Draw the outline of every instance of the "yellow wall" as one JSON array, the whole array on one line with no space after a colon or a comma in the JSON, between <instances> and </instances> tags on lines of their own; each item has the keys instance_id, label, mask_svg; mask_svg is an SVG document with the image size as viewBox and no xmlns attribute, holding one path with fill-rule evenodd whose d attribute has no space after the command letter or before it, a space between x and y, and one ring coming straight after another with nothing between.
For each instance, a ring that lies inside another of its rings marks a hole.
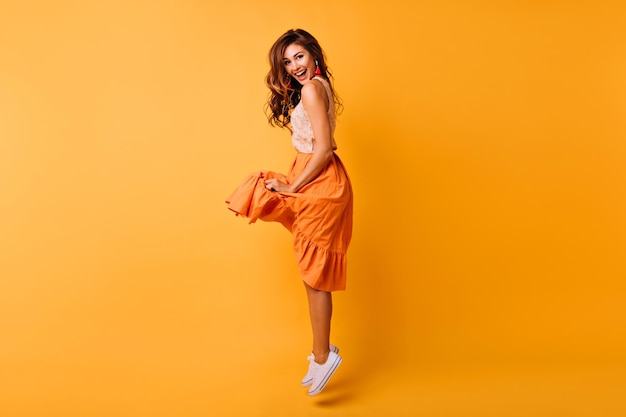
<instances>
[{"instance_id":1,"label":"yellow wall","mask_svg":"<svg viewBox=\"0 0 626 417\"><path fill-rule=\"evenodd\" d=\"M315 35L325 49L345 108L335 135L355 188L355 231L349 257L348 292L336 294L333 337L344 350L346 383L375 375L388 385L387 373L408 377L428 369L609 368L625 365L626 235L626 52L625 7L610 1L317 1L311 4L246 1L116 1L2 1L0 19L0 412L3 416L206 415L242 392L265 396L268 392L239 384L267 363L306 354L310 341L305 296L293 262L288 234L277 224L248 223L229 214L223 201L246 174L262 168L286 172L293 156L287 132L269 127L264 116L266 54L273 41L288 28L303 27Z\"/></svg>"}]
</instances>

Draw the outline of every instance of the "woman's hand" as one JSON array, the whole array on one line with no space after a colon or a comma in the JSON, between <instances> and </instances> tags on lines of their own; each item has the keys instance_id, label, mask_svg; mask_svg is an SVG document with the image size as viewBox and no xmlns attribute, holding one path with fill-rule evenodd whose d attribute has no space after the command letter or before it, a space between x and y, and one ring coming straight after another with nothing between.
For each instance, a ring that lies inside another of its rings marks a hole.
<instances>
[{"instance_id":1,"label":"woman's hand","mask_svg":"<svg viewBox=\"0 0 626 417\"><path fill-rule=\"evenodd\" d=\"M269 179L265 180L265 186L268 190L272 191L285 192L292 192L291 187L290 185L275 178L271 178L273 179Z\"/></svg>"}]
</instances>

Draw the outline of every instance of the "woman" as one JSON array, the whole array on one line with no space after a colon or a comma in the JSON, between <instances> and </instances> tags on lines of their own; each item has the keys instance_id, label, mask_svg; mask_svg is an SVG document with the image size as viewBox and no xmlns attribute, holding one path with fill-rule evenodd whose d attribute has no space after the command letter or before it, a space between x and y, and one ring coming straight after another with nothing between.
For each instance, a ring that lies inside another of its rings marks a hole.
<instances>
[{"instance_id":1,"label":"woman","mask_svg":"<svg viewBox=\"0 0 626 417\"><path fill-rule=\"evenodd\" d=\"M227 201L228 208L238 214L249 218L251 224L258 219L281 222L292 234L298 268L306 289L313 335L313 350L309 358L309 369L302 381L302 386L309 386L308 394L312 396L319 394L342 361L337 348L330 343L330 329L332 310L332 291L345 290L346 276L346 253L352 234L352 188L344 166L335 152L337 148L334 137L336 111L340 104L334 93L330 74L323 51L315 38L303 29L288 30L274 44L269 52L270 69L265 81L270 90L267 111L270 124L290 130L297 155L287 175L270 172L259 172L249 176Z\"/></svg>"}]
</instances>

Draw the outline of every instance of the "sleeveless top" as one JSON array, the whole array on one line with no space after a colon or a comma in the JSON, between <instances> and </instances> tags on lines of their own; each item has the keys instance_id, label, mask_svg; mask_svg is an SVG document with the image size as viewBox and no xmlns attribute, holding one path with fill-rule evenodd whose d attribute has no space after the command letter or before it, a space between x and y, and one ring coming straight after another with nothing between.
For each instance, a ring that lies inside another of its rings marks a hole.
<instances>
[{"instance_id":1,"label":"sleeveless top","mask_svg":"<svg viewBox=\"0 0 626 417\"><path fill-rule=\"evenodd\" d=\"M315 140L308 113L304 108L301 99L294 109L291 116L292 138L292 143L297 152L310 154L314 152ZM334 133L336 124L334 103L332 93L328 81L319 76L312 78L321 81L325 88L327 93L329 103L328 114L331 131L331 142L333 151L337 149L334 137Z\"/></svg>"}]
</instances>

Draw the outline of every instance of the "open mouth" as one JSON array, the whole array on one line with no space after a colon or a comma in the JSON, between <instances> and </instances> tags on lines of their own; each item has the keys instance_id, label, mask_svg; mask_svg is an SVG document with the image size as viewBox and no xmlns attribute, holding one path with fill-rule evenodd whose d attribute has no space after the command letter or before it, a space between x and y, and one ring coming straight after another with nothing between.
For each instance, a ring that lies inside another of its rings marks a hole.
<instances>
[{"instance_id":1,"label":"open mouth","mask_svg":"<svg viewBox=\"0 0 626 417\"><path fill-rule=\"evenodd\" d=\"M303 77L306 73L306 71L308 70L304 69L302 71L294 73L294 75L298 78L299 78Z\"/></svg>"}]
</instances>

